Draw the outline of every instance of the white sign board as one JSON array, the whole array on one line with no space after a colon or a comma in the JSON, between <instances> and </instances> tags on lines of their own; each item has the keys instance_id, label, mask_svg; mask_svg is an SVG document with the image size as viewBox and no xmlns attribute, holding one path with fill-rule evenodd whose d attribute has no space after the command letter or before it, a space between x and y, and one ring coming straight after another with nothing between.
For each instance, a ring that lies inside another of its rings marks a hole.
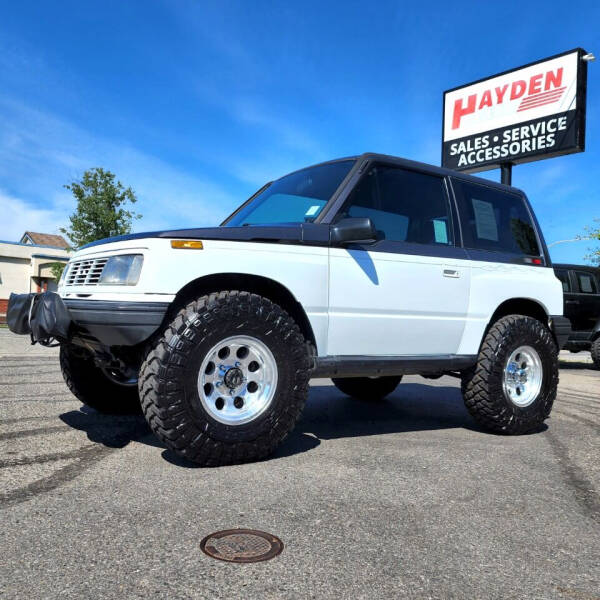
<instances>
[{"instance_id":1,"label":"white sign board","mask_svg":"<svg viewBox=\"0 0 600 600\"><path fill-rule=\"evenodd\" d=\"M497 167L504 163L516 164L584 150L586 63L581 58L585 51L579 49L444 92L442 165L453 169L473 172Z\"/></svg>"}]
</instances>

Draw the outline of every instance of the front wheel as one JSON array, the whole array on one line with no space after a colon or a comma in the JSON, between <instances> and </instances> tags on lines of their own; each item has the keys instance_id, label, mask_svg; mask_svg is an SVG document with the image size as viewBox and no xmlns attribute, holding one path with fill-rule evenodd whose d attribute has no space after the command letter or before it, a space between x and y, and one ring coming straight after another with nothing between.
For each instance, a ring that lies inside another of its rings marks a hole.
<instances>
[{"instance_id":1,"label":"front wheel","mask_svg":"<svg viewBox=\"0 0 600 600\"><path fill-rule=\"evenodd\" d=\"M84 404L102 413L111 414L139 414L141 411L136 379L128 380L97 366L92 357L87 351L69 344L61 344L59 359L64 380L72 393Z\"/></svg>"},{"instance_id":2,"label":"front wheel","mask_svg":"<svg viewBox=\"0 0 600 600\"><path fill-rule=\"evenodd\" d=\"M367 401L377 401L382 399L394 391L400 382L402 378L401 376L370 377L333 378L332 380L335 386L343 393L352 397Z\"/></svg>"},{"instance_id":3,"label":"front wheel","mask_svg":"<svg viewBox=\"0 0 600 600\"><path fill-rule=\"evenodd\" d=\"M523 315L510 315L500 319L491 326L481 346L476 366L463 374L462 389L466 407L475 420L486 429L505 434L522 434L539 428L550 413L557 393L558 375L558 351L550 330L538 320Z\"/></svg>"},{"instance_id":4,"label":"front wheel","mask_svg":"<svg viewBox=\"0 0 600 600\"><path fill-rule=\"evenodd\" d=\"M139 376L139 390L143 410L150 427L169 449L190 460L205 466L216 466L259 459L268 455L279 445L295 425L302 411L308 391L310 356L306 342L294 320L281 308L267 299L254 294L236 291L224 291L199 298L180 311L159 339L148 350Z\"/></svg>"}]
</instances>

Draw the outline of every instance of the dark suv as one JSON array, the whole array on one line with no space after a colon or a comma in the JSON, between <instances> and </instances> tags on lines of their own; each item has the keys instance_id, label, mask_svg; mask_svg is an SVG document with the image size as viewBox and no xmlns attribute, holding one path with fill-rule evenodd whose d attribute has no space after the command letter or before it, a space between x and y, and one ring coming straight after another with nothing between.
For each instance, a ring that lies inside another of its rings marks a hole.
<instances>
[{"instance_id":1,"label":"dark suv","mask_svg":"<svg viewBox=\"0 0 600 600\"><path fill-rule=\"evenodd\" d=\"M572 332L564 348L573 352L584 350L590 350L596 368L600 368L600 268L580 265L560 264L554 263L555 274L562 281L564 296L564 314L572 323Z\"/></svg>"}]
</instances>

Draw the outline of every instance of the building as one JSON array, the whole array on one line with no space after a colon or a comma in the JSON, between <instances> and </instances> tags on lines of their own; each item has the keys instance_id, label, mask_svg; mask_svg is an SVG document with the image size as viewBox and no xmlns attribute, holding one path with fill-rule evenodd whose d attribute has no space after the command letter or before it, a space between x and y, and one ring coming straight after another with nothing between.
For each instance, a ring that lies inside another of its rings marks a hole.
<instances>
[{"instance_id":1,"label":"building","mask_svg":"<svg viewBox=\"0 0 600 600\"><path fill-rule=\"evenodd\" d=\"M58 262L67 263L70 251L67 243L62 236L58 235L36 233L28 231L23 234L19 242L0 241L0 323L5 321L8 299L11 293L24 293L56 290L57 284L51 269L52 264Z\"/></svg>"}]
</instances>

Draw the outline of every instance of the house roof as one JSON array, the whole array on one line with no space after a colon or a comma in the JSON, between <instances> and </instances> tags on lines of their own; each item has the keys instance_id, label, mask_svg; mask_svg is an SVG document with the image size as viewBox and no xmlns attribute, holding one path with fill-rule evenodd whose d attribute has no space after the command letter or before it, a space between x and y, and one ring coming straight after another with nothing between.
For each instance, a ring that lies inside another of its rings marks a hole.
<instances>
[{"instance_id":1,"label":"house roof","mask_svg":"<svg viewBox=\"0 0 600 600\"><path fill-rule=\"evenodd\" d=\"M34 244L38 245L49 246L59 248L68 248L69 246L65 239L60 235L42 233L27 231L26 230L22 238L22 242L27 236Z\"/></svg>"}]
</instances>

